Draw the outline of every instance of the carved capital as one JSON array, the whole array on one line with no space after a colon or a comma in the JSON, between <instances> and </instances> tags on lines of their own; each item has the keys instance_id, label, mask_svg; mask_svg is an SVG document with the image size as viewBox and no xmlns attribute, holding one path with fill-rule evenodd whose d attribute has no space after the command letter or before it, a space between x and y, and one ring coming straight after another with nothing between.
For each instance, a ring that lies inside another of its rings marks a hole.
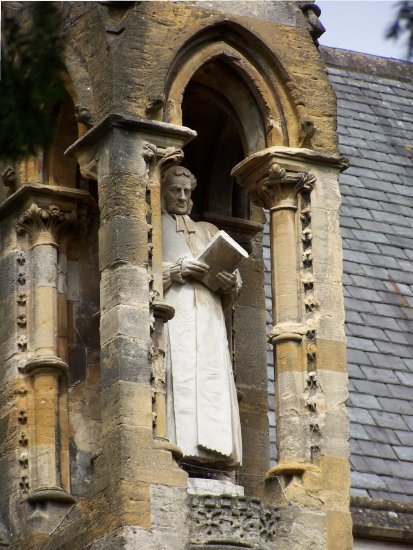
<instances>
[{"instance_id":1,"label":"carved capital","mask_svg":"<svg viewBox=\"0 0 413 550\"><path fill-rule=\"evenodd\" d=\"M240 163L233 169L232 174L240 185L249 189L253 203L271 210L284 209L297 209L297 194L303 190L311 191L317 178L310 172L303 171L301 167L290 162L280 156L274 148L270 148L255 154L249 157Z\"/></svg>"},{"instance_id":2,"label":"carved capital","mask_svg":"<svg viewBox=\"0 0 413 550\"><path fill-rule=\"evenodd\" d=\"M16 224L16 230L19 235L25 234L29 234L32 240L32 246L36 246L40 244L51 244L56 246L67 241L73 237L84 235L87 228L87 209L78 205L64 206L58 206L53 204L41 205L34 202L18 217Z\"/></svg>"},{"instance_id":3,"label":"carved capital","mask_svg":"<svg viewBox=\"0 0 413 550\"><path fill-rule=\"evenodd\" d=\"M269 166L268 175L261 180L254 190L253 199L258 204L272 210L281 209L292 209L296 210L297 206L296 196L302 190L311 191L314 185L316 179L314 174L282 168L280 164L275 162Z\"/></svg>"}]
</instances>

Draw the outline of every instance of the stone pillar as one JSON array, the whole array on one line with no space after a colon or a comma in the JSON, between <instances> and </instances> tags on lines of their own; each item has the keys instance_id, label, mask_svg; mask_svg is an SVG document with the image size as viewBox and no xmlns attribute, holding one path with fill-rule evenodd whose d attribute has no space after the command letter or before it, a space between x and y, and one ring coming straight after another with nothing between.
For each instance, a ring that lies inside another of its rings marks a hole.
<instances>
[{"instance_id":1,"label":"stone pillar","mask_svg":"<svg viewBox=\"0 0 413 550\"><path fill-rule=\"evenodd\" d=\"M162 486L161 492L178 489L174 498L186 498L186 475L172 459L171 452L179 454L179 450L168 442L166 437L165 382L163 371L163 325L175 312L163 301L160 183L159 178L162 161L170 157L196 134L187 128L118 114L108 116L72 146L67 153L76 157L83 175L97 180L100 212L99 257L101 276L101 325L102 427L103 445L102 452L95 462L97 491L105 495L106 502L117 502L116 510L110 509L107 513L114 525L134 525L143 530L151 527L151 487ZM100 526L103 535L106 526Z\"/></svg>"},{"instance_id":2,"label":"stone pillar","mask_svg":"<svg viewBox=\"0 0 413 550\"><path fill-rule=\"evenodd\" d=\"M347 379L345 356L344 316L341 280L342 261L338 222L339 195L337 182L339 170L343 168L342 159L310 150L272 147L249 156L232 170L239 183L250 190L253 202L268 209L270 213L273 325L268 339L274 347L276 421L278 462L267 474L267 483L276 483L279 490L279 506L284 507L287 501L297 508L285 508L285 522L291 521L295 528L280 537L280 548L301 547L300 530L307 531L306 538L312 548L338 548L333 533L335 523L342 534L342 548L351 548L351 517L349 511L349 477L348 420L346 415Z\"/></svg>"},{"instance_id":3,"label":"stone pillar","mask_svg":"<svg viewBox=\"0 0 413 550\"><path fill-rule=\"evenodd\" d=\"M38 202L33 201L17 220L17 234L28 234L31 240L33 271L33 354L21 371L32 378L33 397L32 402L34 422L32 428L32 471L31 490L27 500L34 502L74 502L73 498L70 494L70 483L68 469L68 431L64 424L64 418L67 424L67 412L62 410L59 396L66 387L66 374L68 367L65 356L59 356L58 345L59 322L58 317L58 269L59 241L67 241L69 233L85 228L84 211L80 216L76 204L59 206L44 198Z\"/></svg>"}]
</instances>

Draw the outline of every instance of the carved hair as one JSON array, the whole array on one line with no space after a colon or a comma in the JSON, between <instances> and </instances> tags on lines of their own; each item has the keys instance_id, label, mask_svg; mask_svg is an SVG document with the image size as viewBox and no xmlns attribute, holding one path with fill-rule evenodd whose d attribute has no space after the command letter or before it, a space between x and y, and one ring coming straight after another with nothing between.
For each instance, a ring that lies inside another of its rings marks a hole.
<instances>
[{"instance_id":1,"label":"carved hair","mask_svg":"<svg viewBox=\"0 0 413 550\"><path fill-rule=\"evenodd\" d=\"M189 178L190 178L191 187L191 191L197 186L197 181L194 175L186 168L182 166L170 166L163 174L161 180L161 185L165 186L170 184L175 176L179 176L179 177L183 176Z\"/></svg>"}]
</instances>

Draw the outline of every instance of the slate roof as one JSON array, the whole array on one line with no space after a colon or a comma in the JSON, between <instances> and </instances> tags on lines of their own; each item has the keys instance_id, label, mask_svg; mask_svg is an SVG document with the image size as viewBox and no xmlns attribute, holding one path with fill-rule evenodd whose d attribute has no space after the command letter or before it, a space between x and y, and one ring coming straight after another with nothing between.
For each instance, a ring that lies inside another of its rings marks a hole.
<instances>
[{"instance_id":1,"label":"slate roof","mask_svg":"<svg viewBox=\"0 0 413 550\"><path fill-rule=\"evenodd\" d=\"M344 260L344 284L350 389L348 408L351 424L352 495L403 501L413 501L413 64L329 48L321 48L328 67L328 72L338 99L338 130L341 153L349 158L351 167L339 177L342 196L341 220ZM269 422L274 425L273 412Z\"/></svg>"}]
</instances>

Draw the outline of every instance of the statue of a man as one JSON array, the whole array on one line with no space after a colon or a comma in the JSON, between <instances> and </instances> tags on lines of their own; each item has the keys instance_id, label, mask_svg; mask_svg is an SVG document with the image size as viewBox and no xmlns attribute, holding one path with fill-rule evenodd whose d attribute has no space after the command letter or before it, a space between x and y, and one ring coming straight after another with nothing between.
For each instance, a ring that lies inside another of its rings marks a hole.
<instances>
[{"instance_id":1,"label":"statue of a man","mask_svg":"<svg viewBox=\"0 0 413 550\"><path fill-rule=\"evenodd\" d=\"M191 209L191 192L196 184L195 178L185 167L173 166L166 171L162 179L163 267L163 278L166 301L175 309L175 317L168 322L169 341L166 363L168 390L168 409L169 437L181 448L185 459L195 462L233 467L241 463L242 455L241 431L237 398L228 344L222 301L222 294L237 294L241 287L241 280L238 273L221 272L217 276L220 282L220 289L215 293L198 280L208 270L208 266L196 260L219 229L206 222L195 222L187 216Z\"/></svg>"}]
</instances>

